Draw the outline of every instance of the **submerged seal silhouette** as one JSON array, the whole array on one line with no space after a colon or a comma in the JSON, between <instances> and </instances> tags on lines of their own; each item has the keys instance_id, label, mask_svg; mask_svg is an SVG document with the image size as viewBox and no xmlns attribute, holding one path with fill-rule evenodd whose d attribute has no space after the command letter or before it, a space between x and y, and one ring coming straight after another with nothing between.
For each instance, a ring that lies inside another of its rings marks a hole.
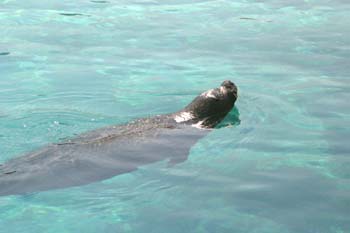
<instances>
[{"instance_id":1,"label":"submerged seal silhouette","mask_svg":"<svg viewBox=\"0 0 350 233\"><path fill-rule=\"evenodd\" d=\"M11 160L0 166L0 196L30 193L48 190L82 185L105 179L135 170L140 166L169 158L168 166L172 166L187 159L191 146L200 138L209 132L203 129L214 127L223 120L233 107L237 97L237 87L229 80L223 82L219 88L209 90L199 95L187 106L183 110L174 113L136 120L124 125L111 126L88 132L70 140L49 145L41 149Z\"/></svg>"}]
</instances>

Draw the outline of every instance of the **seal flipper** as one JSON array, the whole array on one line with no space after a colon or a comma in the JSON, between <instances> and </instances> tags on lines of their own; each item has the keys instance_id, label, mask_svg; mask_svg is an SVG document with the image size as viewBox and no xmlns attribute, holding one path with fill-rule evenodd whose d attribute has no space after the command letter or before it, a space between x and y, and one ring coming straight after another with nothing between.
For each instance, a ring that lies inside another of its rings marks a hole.
<instances>
[{"instance_id":1,"label":"seal flipper","mask_svg":"<svg viewBox=\"0 0 350 233\"><path fill-rule=\"evenodd\" d=\"M188 158L190 153L190 148L180 148L175 152L173 152L167 164L167 168L171 168L178 164L185 162Z\"/></svg>"},{"instance_id":2,"label":"seal flipper","mask_svg":"<svg viewBox=\"0 0 350 233\"><path fill-rule=\"evenodd\" d=\"M2 174L9 175L17 172L15 171L17 170L14 170L12 171L5 172Z\"/></svg>"},{"instance_id":3,"label":"seal flipper","mask_svg":"<svg viewBox=\"0 0 350 233\"><path fill-rule=\"evenodd\" d=\"M2 164L0 164L0 175L5 174L3 175L7 175L12 174L16 172L17 171L13 169L7 170L6 170L4 165Z\"/></svg>"},{"instance_id":4,"label":"seal flipper","mask_svg":"<svg viewBox=\"0 0 350 233\"><path fill-rule=\"evenodd\" d=\"M174 146L174 150L172 151L171 151L167 165L168 168L174 167L176 165L185 162L188 158L190 154L191 147L198 139L210 132L209 130L200 129L193 127L189 127L185 128L182 128L182 131L178 133L178 136L172 138L172 143L173 143L180 146ZM172 134L177 134L175 131L172 131ZM188 143L189 143L190 146L183 146Z\"/></svg>"}]
</instances>

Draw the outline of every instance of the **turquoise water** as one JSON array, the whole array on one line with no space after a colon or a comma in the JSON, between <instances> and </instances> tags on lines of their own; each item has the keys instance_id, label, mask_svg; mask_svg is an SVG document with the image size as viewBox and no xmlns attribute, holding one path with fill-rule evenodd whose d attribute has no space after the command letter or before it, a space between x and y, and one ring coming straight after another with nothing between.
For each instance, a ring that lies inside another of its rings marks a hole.
<instances>
[{"instance_id":1,"label":"turquoise water","mask_svg":"<svg viewBox=\"0 0 350 233\"><path fill-rule=\"evenodd\" d=\"M234 1L224 0L172 0L68 1L0 0L0 163L29 151L91 129L126 122L135 118L177 111L191 101L198 93L217 86L225 79L231 79L239 86L240 95L234 111L230 114L229 119L239 114L240 125L216 129L194 146L187 161L172 168L167 168L166 161L145 166L134 172L84 186L50 191L27 195L0 197L0 233L72 232L165 233L191 232L210 233L350 233L350 83L349 79L350 67L350 2L343 0Z\"/></svg>"}]
</instances>

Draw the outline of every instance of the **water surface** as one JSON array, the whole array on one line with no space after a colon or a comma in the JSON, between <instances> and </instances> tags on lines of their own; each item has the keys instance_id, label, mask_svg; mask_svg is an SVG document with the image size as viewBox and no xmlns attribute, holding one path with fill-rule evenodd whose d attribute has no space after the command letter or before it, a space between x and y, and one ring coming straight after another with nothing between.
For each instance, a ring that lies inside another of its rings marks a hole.
<instances>
[{"instance_id":1,"label":"water surface","mask_svg":"<svg viewBox=\"0 0 350 233\"><path fill-rule=\"evenodd\" d=\"M84 186L18 196L0 197L0 233L68 232L173 233L185 232L232 233L350 233L350 102L350 59L350 4L344 0L267 1L241 0L236 1L222 0L172 0L68 1L0 0L0 163L46 144L68 138L85 131L107 125L123 123L135 118L178 111L200 92L218 86L225 78L236 82L240 92L237 108L228 116L233 119L239 110L240 125L219 128L201 140L192 148L188 161L168 169L165 161L143 167L132 173Z\"/></svg>"}]
</instances>

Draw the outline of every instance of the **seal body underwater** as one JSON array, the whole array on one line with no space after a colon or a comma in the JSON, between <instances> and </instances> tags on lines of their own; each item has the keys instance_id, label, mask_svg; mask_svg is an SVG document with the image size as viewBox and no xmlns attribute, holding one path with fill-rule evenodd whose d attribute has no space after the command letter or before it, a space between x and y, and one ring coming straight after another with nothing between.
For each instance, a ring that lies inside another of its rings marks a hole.
<instances>
[{"instance_id":1,"label":"seal body underwater","mask_svg":"<svg viewBox=\"0 0 350 233\"><path fill-rule=\"evenodd\" d=\"M197 140L206 135L209 131L204 129L215 127L232 109L237 98L237 87L230 81L224 81L219 88L209 90L196 97L189 105L179 112L136 120L124 125L111 126L88 132L70 140L49 145L41 149L13 159L0 166L0 196L23 194L82 185L102 180L121 174L133 171L143 165L163 160L169 159L169 166L185 161L188 156L191 147Z\"/></svg>"}]
</instances>

